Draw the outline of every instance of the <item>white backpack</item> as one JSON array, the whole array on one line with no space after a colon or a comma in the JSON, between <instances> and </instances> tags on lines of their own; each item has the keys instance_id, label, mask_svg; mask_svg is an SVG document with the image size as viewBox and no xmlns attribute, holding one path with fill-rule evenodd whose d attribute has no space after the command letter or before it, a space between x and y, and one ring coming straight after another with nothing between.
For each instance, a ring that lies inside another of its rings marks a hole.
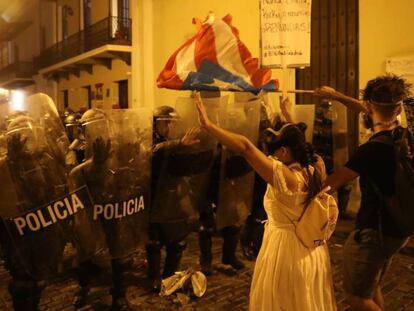
<instances>
[{"instance_id":1,"label":"white backpack","mask_svg":"<svg viewBox=\"0 0 414 311\"><path fill-rule=\"evenodd\" d=\"M295 226L295 231L298 238L306 247L311 248L326 244L333 233L337 222L339 211L334 197L326 192L330 190L330 187L328 186L315 196L304 210L298 221L291 221Z\"/></svg>"}]
</instances>

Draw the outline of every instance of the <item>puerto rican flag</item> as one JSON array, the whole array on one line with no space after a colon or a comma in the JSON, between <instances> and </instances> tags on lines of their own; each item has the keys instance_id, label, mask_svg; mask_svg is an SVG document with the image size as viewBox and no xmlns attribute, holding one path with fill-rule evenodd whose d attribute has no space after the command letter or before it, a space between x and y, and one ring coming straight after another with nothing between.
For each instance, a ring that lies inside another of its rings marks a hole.
<instances>
[{"instance_id":1,"label":"puerto rican flag","mask_svg":"<svg viewBox=\"0 0 414 311\"><path fill-rule=\"evenodd\" d=\"M201 23L197 18L192 20L198 27L198 32L174 52L157 78L158 87L178 90L239 91L246 91L256 93L262 91L277 91L279 81L271 79L271 69L260 69L257 58L252 58L251 54L245 45L240 41L238 30L231 25L232 19L230 14L217 21L211 13L205 22Z\"/></svg>"}]
</instances>

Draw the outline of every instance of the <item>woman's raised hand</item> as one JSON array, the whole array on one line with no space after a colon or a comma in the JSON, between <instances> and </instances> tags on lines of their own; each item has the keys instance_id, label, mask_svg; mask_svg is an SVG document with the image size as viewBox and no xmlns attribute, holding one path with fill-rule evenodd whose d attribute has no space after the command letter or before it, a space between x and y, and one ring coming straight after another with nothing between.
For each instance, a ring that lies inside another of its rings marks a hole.
<instances>
[{"instance_id":1,"label":"woman's raised hand","mask_svg":"<svg viewBox=\"0 0 414 311\"><path fill-rule=\"evenodd\" d=\"M208 128L211 124L211 122L208 116L205 108L203 103L199 92L198 91L195 95L195 99L196 105L198 112L198 117L200 125L203 128Z\"/></svg>"},{"instance_id":2,"label":"woman's raised hand","mask_svg":"<svg viewBox=\"0 0 414 311\"><path fill-rule=\"evenodd\" d=\"M282 113L291 113L293 109L293 104L288 97L282 98L284 97L280 96L280 108Z\"/></svg>"}]
</instances>

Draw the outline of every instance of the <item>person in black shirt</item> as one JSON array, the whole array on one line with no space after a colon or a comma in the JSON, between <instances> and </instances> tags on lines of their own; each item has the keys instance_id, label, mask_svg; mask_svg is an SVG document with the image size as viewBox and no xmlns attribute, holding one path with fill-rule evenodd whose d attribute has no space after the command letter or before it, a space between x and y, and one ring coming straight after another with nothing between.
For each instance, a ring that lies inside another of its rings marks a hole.
<instances>
[{"instance_id":1,"label":"person in black shirt","mask_svg":"<svg viewBox=\"0 0 414 311\"><path fill-rule=\"evenodd\" d=\"M383 206L382 198L378 196L373 183L385 197L392 197L395 191L394 176L396 164L392 146L373 140L380 136L391 136L392 130L399 125L397 117L402 112L402 102L408 95L409 86L405 80L393 75L385 75L369 81L363 93L363 103L342 94L329 87L323 87L315 90L315 94L330 99L342 102L349 108L364 112L364 125L374 133L367 143L361 145L346 164L327 178L326 184L332 187L331 191L335 191L344 184L360 176L361 200L361 205L357 216L355 229L348 238L344 246L343 254L344 288L347 294L347 301L354 310L384 310L384 300L380 286L380 282L394 255L406 242L408 237L400 232L398 226Z\"/></svg>"}]
</instances>

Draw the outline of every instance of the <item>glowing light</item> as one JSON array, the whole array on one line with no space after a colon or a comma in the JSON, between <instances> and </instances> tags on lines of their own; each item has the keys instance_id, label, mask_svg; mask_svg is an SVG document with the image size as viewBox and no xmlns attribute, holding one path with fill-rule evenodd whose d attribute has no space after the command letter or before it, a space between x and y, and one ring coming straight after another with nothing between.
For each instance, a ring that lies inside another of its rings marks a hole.
<instances>
[{"instance_id":1,"label":"glowing light","mask_svg":"<svg viewBox=\"0 0 414 311\"><path fill-rule=\"evenodd\" d=\"M12 93L11 102L11 106L13 111L23 111L24 109L24 92L20 91L13 91Z\"/></svg>"},{"instance_id":2,"label":"glowing light","mask_svg":"<svg viewBox=\"0 0 414 311\"><path fill-rule=\"evenodd\" d=\"M2 88L0 88L0 96L8 96L9 92L9 90Z\"/></svg>"}]
</instances>

